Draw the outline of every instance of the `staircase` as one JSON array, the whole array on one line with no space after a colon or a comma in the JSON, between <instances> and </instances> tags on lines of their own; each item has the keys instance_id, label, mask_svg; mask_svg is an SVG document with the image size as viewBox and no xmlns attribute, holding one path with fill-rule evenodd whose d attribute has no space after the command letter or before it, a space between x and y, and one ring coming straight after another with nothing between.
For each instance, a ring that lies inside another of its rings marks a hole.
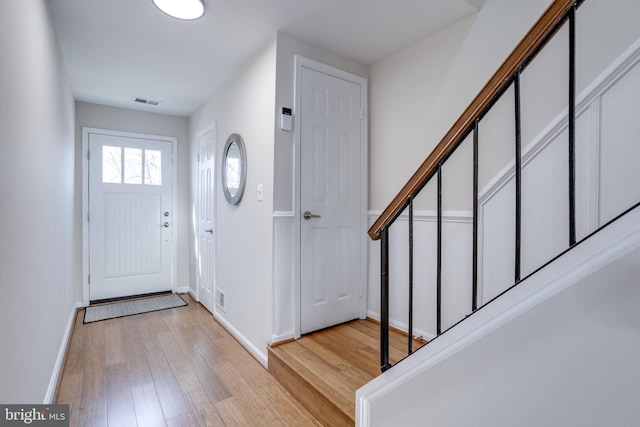
<instances>
[{"instance_id":1,"label":"staircase","mask_svg":"<svg viewBox=\"0 0 640 427\"><path fill-rule=\"evenodd\" d=\"M270 373L323 424L329 426L353 426L355 422L355 394L357 390L380 374L379 363L380 337L378 323L369 319L353 321L306 335L297 340L269 348L268 367ZM406 356L407 339L405 334L393 329L390 335L390 352L392 360L396 362ZM426 341L414 338L414 349L422 346Z\"/></svg>"},{"instance_id":2,"label":"staircase","mask_svg":"<svg viewBox=\"0 0 640 427\"><path fill-rule=\"evenodd\" d=\"M640 39L619 42L612 36L621 30L605 11L630 16L625 2L589 0L555 0L370 228L369 236L380 244L381 375L358 390L356 422L358 426L421 425L427 414L432 425L638 425L640 415L634 400L638 388L627 380L640 378L635 357L639 351L640 299L640 195L637 161L640 157L640 128L636 125L640 107ZM389 324L406 321L409 335L416 329L434 333L435 338L421 351L396 365L390 356ZM466 221L446 221L451 212L462 212ZM405 310L397 310L397 295L407 295ZM606 44L620 55L616 58L602 56ZM421 323L413 330L415 312L422 314ZM414 297L414 289L433 298Z\"/></svg>"},{"instance_id":3,"label":"staircase","mask_svg":"<svg viewBox=\"0 0 640 427\"><path fill-rule=\"evenodd\" d=\"M595 14L582 6L599 0L555 0L368 231L380 251L380 326L368 320L348 323L269 349L269 371L325 425L419 425L427 418L436 425L637 425L640 417L635 400L637 385L640 369L635 358L640 350L640 286L640 193L638 168L640 132L637 123L640 107L640 38L604 69L578 70L591 46L584 30L592 27ZM556 94L563 105L547 106L536 93L555 89L541 69L549 65L540 54L555 41L565 48L568 56L544 71L567 83ZM460 194L459 206L448 209L464 219L447 228L446 194ZM410 337L417 333L436 337L416 355L404 357L418 347ZM389 324L408 325L404 337ZM398 295L403 295L406 307L398 311ZM626 391L615 397L618 387Z\"/></svg>"}]
</instances>

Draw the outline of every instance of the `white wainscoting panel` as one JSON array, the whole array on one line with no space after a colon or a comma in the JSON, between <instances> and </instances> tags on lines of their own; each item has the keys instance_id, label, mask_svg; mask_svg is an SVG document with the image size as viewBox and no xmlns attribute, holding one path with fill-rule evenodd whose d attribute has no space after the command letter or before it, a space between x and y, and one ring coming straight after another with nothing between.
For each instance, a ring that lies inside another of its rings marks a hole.
<instances>
[{"instance_id":1,"label":"white wainscoting panel","mask_svg":"<svg viewBox=\"0 0 640 427\"><path fill-rule=\"evenodd\" d=\"M294 297L295 293L294 266L294 222L295 216L293 212L275 212L273 216L274 244L273 276L274 289L273 296L274 318L271 342L273 343L294 338L295 328L295 304Z\"/></svg>"},{"instance_id":2,"label":"white wainscoting panel","mask_svg":"<svg viewBox=\"0 0 640 427\"><path fill-rule=\"evenodd\" d=\"M619 78L613 85L600 95L600 120L599 124L600 182L599 192L600 206L599 216L602 223L606 223L628 208L632 206L640 200L640 167L638 167L640 158L640 127L638 121L640 117L640 66L635 66Z\"/></svg>"},{"instance_id":3,"label":"white wainscoting panel","mask_svg":"<svg viewBox=\"0 0 640 427\"><path fill-rule=\"evenodd\" d=\"M471 311L472 233L472 212L456 211L444 211L443 215L442 280L442 328L446 329L460 320ZM437 214L433 211L414 211L414 335L432 339L436 334L436 271ZM389 236L390 325L405 331L408 330L408 286L409 276L408 255L409 251L408 228L408 215L403 213L390 229ZM380 245L378 240L369 244L369 271L368 316L376 319L380 319ZM370 226L376 220L380 213L371 211L369 215Z\"/></svg>"},{"instance_id":4,"label":"white wainscoting panel","mask_svg":"<svg viewBox=\"0 0 640 427\"><path fill-rule=\"evenodd\" d=\"M640 201L640 170L637 166L640 155L640 128L636 123L640 111L640 41L638 40L600 76L576 98L576 234L579 241ZM531 141L523 141L522 160L522 194L521 277L524 278L569 247L568 156L568 112L566 108ZM515 281L515 162L511 160L479 193L479 305L484 304L513 285Z\"/></svg>"}]
</instances>

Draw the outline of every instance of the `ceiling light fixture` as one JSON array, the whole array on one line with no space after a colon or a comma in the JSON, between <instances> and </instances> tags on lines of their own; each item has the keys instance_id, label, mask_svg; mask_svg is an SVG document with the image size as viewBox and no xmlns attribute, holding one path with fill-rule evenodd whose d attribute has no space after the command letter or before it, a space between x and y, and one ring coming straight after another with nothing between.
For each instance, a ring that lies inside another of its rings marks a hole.
<instances>
[{"instance_id":1,"label":"ceiling light fixture","mask_svg":"<svg viewBox=\"0 0 640 427\"><path fill-rule=\"evenodd\" d=\"M159 8L163 12L173 17L184 20L194 20L204 16L205 8L203 0L152 0L155 6Z\"/></svg>"}]
</instances>

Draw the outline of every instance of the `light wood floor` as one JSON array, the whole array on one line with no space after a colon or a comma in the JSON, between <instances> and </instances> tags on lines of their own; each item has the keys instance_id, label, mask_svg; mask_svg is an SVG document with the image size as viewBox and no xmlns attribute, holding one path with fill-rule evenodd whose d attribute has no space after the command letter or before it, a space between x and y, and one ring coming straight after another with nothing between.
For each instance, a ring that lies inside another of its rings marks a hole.
<instances>
[{"instance_id":1,"label":"light wood floor","mask_svg":"<svg viewBox=\"0 0 640 427\"><path fill-rule=\"evenodd\" d=\"M70 426L319 426L318 421L308 412L254 359L223 329L203 307L186 296L189 306L87 324L82 323L83 310L78 313L60 386L57 402L70 404Z\"/></svg>"}]
</instances>

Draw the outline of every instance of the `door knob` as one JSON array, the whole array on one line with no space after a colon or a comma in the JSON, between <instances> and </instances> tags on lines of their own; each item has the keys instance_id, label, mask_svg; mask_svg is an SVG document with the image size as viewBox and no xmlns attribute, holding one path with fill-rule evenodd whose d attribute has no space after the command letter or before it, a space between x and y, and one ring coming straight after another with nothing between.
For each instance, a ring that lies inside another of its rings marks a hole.
<instances>
[{"instance_id":1,"label":"door knob","mask_svg":"<svg viewBox=\"0 0 640 427\"><path fill-rule=\"evenodd\" d=\"M211 234L213 234L213 230L211 229L206 229L203 231Z\"/></svg>"},{"instance_id":2,"label":"door knob","mask_svg":"<svg viewBox=\"0 0 640 427\"><path fill-rule=\"evenodd\" d=\"M170 226L169 222L164 222L162 226L166 228L168 228Z\"/></svg>"},{"instance_id":3,"label":"door knob","mask_svg":"<svg viewBox=\"0 0 640 427\"><path fill-rule=\"evenodd\" d=\"M322 217L320 215L312 214L311 212L307 211L305 213L304 211L303 217L305 220L309 220L313 218L318 218Z\"/></svg>"}]
</instances>

